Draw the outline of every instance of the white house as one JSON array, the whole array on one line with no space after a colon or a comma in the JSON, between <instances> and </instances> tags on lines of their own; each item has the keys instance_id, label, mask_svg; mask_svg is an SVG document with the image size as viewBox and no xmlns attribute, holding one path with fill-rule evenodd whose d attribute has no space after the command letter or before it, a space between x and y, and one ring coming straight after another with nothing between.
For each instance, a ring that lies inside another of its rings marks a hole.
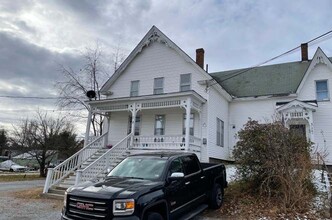
<instances>
[{"instance_id":1,"label":"white house","mask_svg":"<svg viewBox=\"0 0 332 220\"><path fill-rule=\"evenodd\" d=\"M44 192L48 191L50 187L59 184L65 186L95 177L103 172L109 167L113 167L128 154L137 152L157 150L187 151L194 152L198 155L201 161L220 160L232 160L232 150L236 142L236 134L250 118L263 122L271 121L276 117L281 117L289 129L296 129L313 142L318 150L328 152L326 163L332 164L332 150L328 147L332 142L332 105L330 99L330 91L332 79L332 63L319 47L312 60L308 60L307 44L301 45L302 51L302 61L279 64L248 69L209 73L204 70L204 49L196 49L196 62L191 58L154 25L118 69L102 87L101 92L106 96L105 100L88 102L91 108L89 118L92 112L97 112L106 116L104 127L105 133L56 168L50 170L45 186ZM86 141L88 142L89 123L88 122ZM108 145L112 145L112 149L104 149ZM76 169L75 176L68 178Z\"/></svg>"}]
</instances>

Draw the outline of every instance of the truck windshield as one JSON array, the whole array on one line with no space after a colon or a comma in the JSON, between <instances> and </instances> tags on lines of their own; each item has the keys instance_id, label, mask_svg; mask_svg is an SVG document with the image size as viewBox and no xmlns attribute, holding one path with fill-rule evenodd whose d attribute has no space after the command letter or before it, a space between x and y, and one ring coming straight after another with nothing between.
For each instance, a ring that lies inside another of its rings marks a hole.
<instances>
[{"instance_id":1,"label":"truck windshield","mask_svg":"<svg viewBox=\"0 0 332 220\"><path fill-rule=\"evenodd\" d=\"M155 180L160 178L162 174L165 167L166 161L165 159L159 158L133 157L129 157L124 160L110 172L107 176L110 177L114 176L131 178L148 179Z\"/></svg>"}]
</instances>

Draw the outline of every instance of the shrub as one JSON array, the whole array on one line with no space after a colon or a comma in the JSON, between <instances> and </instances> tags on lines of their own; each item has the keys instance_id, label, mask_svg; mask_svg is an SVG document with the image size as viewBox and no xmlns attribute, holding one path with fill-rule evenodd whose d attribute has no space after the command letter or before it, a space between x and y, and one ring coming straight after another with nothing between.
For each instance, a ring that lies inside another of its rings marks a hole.
<instances>
[{"instance_id":1,"label":"shrub","mask_svg":"<svg viewBox=\"0 0 332 220\"><path fill-rule=\"evenodd\" d=\"M250 182L252 193L258 193L271 199L279 201L283 209L288 210L295 210L306 209L312 195L313 189L311 181L311 173L310 144L305 137L299 135L284 127L281 122L277 122L266 124L260 124L256 121L250 119L245 126L238 134L239 140L233 152L236 161L240 166L238 172L244 181Z\"/></svg>"}]
</instances>

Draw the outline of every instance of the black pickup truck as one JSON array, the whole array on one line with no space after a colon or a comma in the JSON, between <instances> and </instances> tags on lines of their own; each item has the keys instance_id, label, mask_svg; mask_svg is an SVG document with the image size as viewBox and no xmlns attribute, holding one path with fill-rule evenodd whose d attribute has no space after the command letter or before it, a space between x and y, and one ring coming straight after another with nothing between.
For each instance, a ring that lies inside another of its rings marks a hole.
<instances>
[{"instance_id":1,"label":"black pickup truck","mask_svg":"<svg viewBox=\"0 0 332 220\"><path fill-rule=\"evenodd\" d=\"M185 153L154 152L129 156L118 165L102 180L89 181L70 188L66 191L61 218L69 220L74 219L81 219L88 220L95 219L132 220L187 219L195 216L209 206L215 209L220 208L223 201L224 189L227 185L225 167L221 164L200 163L195 154Z\"/></svg>"}]
</instances>

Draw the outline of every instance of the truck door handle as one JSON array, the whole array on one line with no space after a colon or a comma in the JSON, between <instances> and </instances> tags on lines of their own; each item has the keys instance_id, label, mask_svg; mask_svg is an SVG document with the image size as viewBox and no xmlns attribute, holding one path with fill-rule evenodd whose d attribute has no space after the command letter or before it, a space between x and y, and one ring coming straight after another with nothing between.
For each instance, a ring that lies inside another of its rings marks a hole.
<instances>
[{"instance_id":1,"label":"truck door handle","mask_svg":"<svg viewBox=\"0 0 332 220\"><path fill-rule=\"evenodd\" d=\"M190 183L190 181L189 181L185 183L185 185L189 185Z\"/></svg>"},{"instance_id":2,"label":"truck door handle","mask_svg":"<svg viewBox=\"0 0 332 220\"><path fill-rule=\"evenodd\" d=\"M204 179L205 177L206 176L201 176L201 179Z\"/></svg>"}]
</instances>

